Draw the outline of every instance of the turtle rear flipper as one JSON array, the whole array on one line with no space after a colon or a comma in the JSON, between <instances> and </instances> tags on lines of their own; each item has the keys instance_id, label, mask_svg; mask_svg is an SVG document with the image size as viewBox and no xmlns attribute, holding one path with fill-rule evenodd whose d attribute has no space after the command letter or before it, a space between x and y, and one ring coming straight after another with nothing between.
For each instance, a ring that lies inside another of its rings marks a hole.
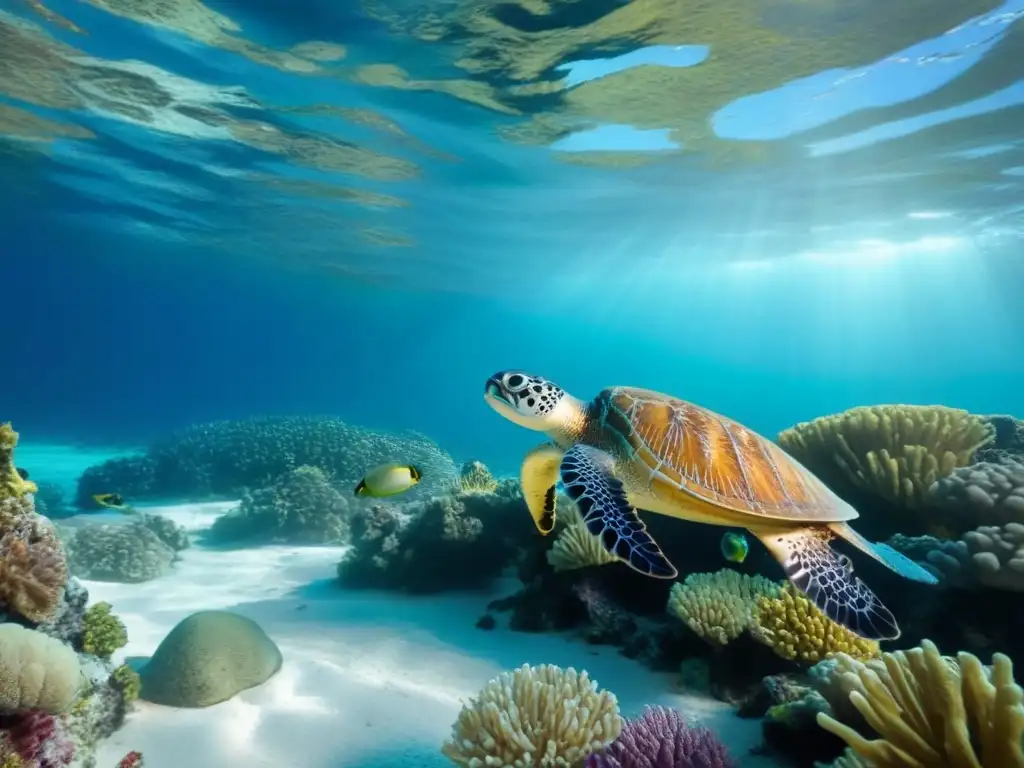
<instances>
[{"instance_id":1,"label":"turtle rear flipper","mask_svg":"<svg viewBox=\"0 0 1024 768\"><path fill-rule=\"evenodd\" d=\"M605 452L587 445L577 444L564 454L560 466L560 477L566 493L577 505L581 516L590 533L595 536L609 553L640 573L657 578L673 579L679 574L647 531L636 510L628 500L622 482L613 475L614 460Z\"/></svg>"},{"instance_id":2,"label":"turtle rear flipper","mask_svg":"<svg viewBox=\"0 0 1024 768\"><path fill-rule=\"evenodd\" d=\"M782 566L788 578L800 590L830 619L868 640L892 640L898 638L901 633L893 614L869 588L853 572L853 566L849 558L833 550L828 543L836 537L828 525L798 528L752 531L765 545Z\"/></svg>"}]
</instances>

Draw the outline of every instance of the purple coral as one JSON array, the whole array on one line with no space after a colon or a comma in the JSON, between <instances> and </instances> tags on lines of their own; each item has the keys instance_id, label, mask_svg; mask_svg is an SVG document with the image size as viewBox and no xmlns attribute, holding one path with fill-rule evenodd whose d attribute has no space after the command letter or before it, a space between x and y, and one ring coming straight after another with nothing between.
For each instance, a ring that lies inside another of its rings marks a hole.
<instances>
[{"instance_id":1,"label":"purple coral","mask_svg":"<svg viewBox=\"0 0 1024 768\"><path fill-rule=\"evenodd\" d=\"M639 718L627 721L619 737L601 752L588 757L584 768L734 768L735 764L724 746L713 732L701 726L687 723L676 710L658 706L647 706Z\"/></svg>"}]
</instances>

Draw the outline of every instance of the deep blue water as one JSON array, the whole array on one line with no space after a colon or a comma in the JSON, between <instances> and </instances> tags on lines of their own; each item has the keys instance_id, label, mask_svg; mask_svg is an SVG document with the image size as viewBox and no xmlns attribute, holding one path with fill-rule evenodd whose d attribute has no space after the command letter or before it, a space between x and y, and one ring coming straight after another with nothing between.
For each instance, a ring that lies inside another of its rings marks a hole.
<instances>
[{"instance_id":1,"label":"deep blue water","mask_svg":"<svg viewBox=\"0 0 1024 768\"><path fill-rule=\"evenodd\" d=\"M459 458L477 457L509 472L536 438L495 417L482 401L483 381L498 368L521 367L543 374L584 398L613 383L660 389L726 413L767 434L799 421L862 403L943 403L982 412L1024 413L1024 218L1024 2L940 4L899 49L857 57L808 78L796 58L772 91L744 93L742 80L723 108L700 123L643 121L643 109L689 98L685 90L636 91L629 103L614 100L615 80L636 68L702 67L705 40L598 37L567 49L535 77L510 65L478 72L464 64L471 38L456 3L392 3L401 18L439 17L448 37L434 42L367 14L359 3L210 3L206 6L241 25L240 33L141 18L145 3L57 0L46 5L84 32L48 20L22 0L0 0L0 199L3 333L0 411L29 441L137 442L190 422L264 414L329 413L366 426L424 431ZM516 4L478 4L535 43L547 28L573 29L617 11L610 3L530 20ZM302 74L260 60L310 39L346 46L340 61L305 61ZM868 46L858 15L887 13L873 3L816 21L818 36L846 34ZM789 21L781 2L758 23L797 37L810 33ZM550 124L560 128L532 144L514 141L511 129ZM757 51L724 47L721 55L741 70ZM604 83L611 89L605 100L573 94ZM608 167L616 155L649 160L635 167ZM523 95L530 82L547 84L541 95ZM163 3L196 14L201 3Z\"/></svg>"}]
</instances>

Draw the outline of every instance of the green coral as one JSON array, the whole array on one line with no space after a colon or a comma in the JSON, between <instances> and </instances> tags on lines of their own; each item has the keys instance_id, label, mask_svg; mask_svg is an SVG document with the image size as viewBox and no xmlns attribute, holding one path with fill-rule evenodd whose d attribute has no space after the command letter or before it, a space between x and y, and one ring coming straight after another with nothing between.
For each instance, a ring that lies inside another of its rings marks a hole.
<instances>
[{"instance_id":1,"label":"green coral","mask_svg":"<svg viewBox=\"0 0 1024 768\"><path fill-rule=\"evenodd\" d=\"M85 613L83 620L83 634L82 647L85 652L104 658L108 658L117 650L127 644L128 639L125 625L111 612L112 606L104 601L93 605Z\"/></svg>"},{"instance_id":2,"label":"green coral","mask_svg":"<svg viewBox=\"0 0 1024 768\"><path fill-rule=\"evenodd\" d=\"M122 664L113 670L111 677L111 682L114 687L121 691L125 705L129 705L138 699L141 691L141 680L140 676L136 671L126 664Z\"/></svg>"},{"instance_id":3,"label":"green coral","mask_svg":"<svg viewBox=\"0 0 1024 768\"><path fill-rule=\"evenodd\" d=\"M23 497L26 493L35 493L37 489L35 484L21 478L16 469L14 462L14 451L18 441L18 433L13 430L10 423L0 424L0 499Z\"/></svg>"},{"instance_id":4,"label":"green coral","mask_svg":"<svg viewBox=\"0 0 1024 768\"><path fill-rule=\"evenodd\" d=\"M458 489L463 493L492 493L496 491L498 483L486 465L479 461L472 460L464 463L461 468L459 478Z\"/></svg>"}]
</instances>

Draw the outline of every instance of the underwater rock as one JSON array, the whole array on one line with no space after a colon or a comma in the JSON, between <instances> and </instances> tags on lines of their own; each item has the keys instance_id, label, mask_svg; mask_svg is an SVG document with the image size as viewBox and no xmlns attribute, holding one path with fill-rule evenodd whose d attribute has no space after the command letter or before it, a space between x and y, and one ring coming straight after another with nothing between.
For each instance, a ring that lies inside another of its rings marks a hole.
<instances>
[{"instance_id":1,"label":"underwater rock","mask_svg":"<svg viewBox=\"0 0 1024 768\"><path fill-rule=\"evenodd\" d=\"M380 504L354 512L352 519L352 549L338 566L339 580L346 586L393 589L421 593L480 588L487 585L512 562L520 542L533 538L535 533L521 497L508 498L492 492L437 496L427 501L392 505Z\"/></svg>"},{"instance_id":2,"label":"underwater rock","mask_svg":"<svg viewBox=\"0 0 1024 768\"><path fill-rule=\"evenodd\" d=\"M303 466L286 473L269 486L245 495L238 507L216 519L208 535L210 540L216 543L235 543L242 542L314 544L347 544L350 538L349 521L352 503L332 485L323 470L310 466Z\"/></svg>"},{"instance_id":3,"label":"underwater rock","mask_svg":"<svg viewBox=\"0 0 1024 768\"><path fill-rule=\"evenodd\" d=\"M176 556L175 551L162 541L159 536L143 523L132 522L125 524L89 524L77 529L65 541L70 568L75 575L81 578L93 580L126 583L139 583L163 576L170 572Z\"/></svg>"},{"instance_id":4,"label":"underwater rock","mask_svg":"<svg viewBox=\"0 0 1024 768\"><path fill-rule=\"evenodd\" d=\"M305 465L323 470L338 487L354 488L367 467L394 461L416 465L423 473L423 480L411 493L414 499L448 491L457 481L458 475L454 461L434 443L418 433L390 434L351 425L334 418L308 417L272 417L195 425L154 443L145 453L111 460L87 469L79 479L75 503L84 510L97 507L92 495L116 491L129 500L164 498L200 500L215 497L237 498L249 489L268 487L283 475Z\"/></svg>"},{"instance_id":5,"label":"underwater rock","mask_svg":"<svg viewBox=\"0 0 1024 768\"><path fill-rule=\"evenodd\" d=\"M256 622L234 613L219 610L197 612L179 622L163 640L141 673L141 698L154 703L177 707L206 707L229 699L241 692L264 683L280 670L283 660L280 650Z\"/></svg>"}]
</instances>

